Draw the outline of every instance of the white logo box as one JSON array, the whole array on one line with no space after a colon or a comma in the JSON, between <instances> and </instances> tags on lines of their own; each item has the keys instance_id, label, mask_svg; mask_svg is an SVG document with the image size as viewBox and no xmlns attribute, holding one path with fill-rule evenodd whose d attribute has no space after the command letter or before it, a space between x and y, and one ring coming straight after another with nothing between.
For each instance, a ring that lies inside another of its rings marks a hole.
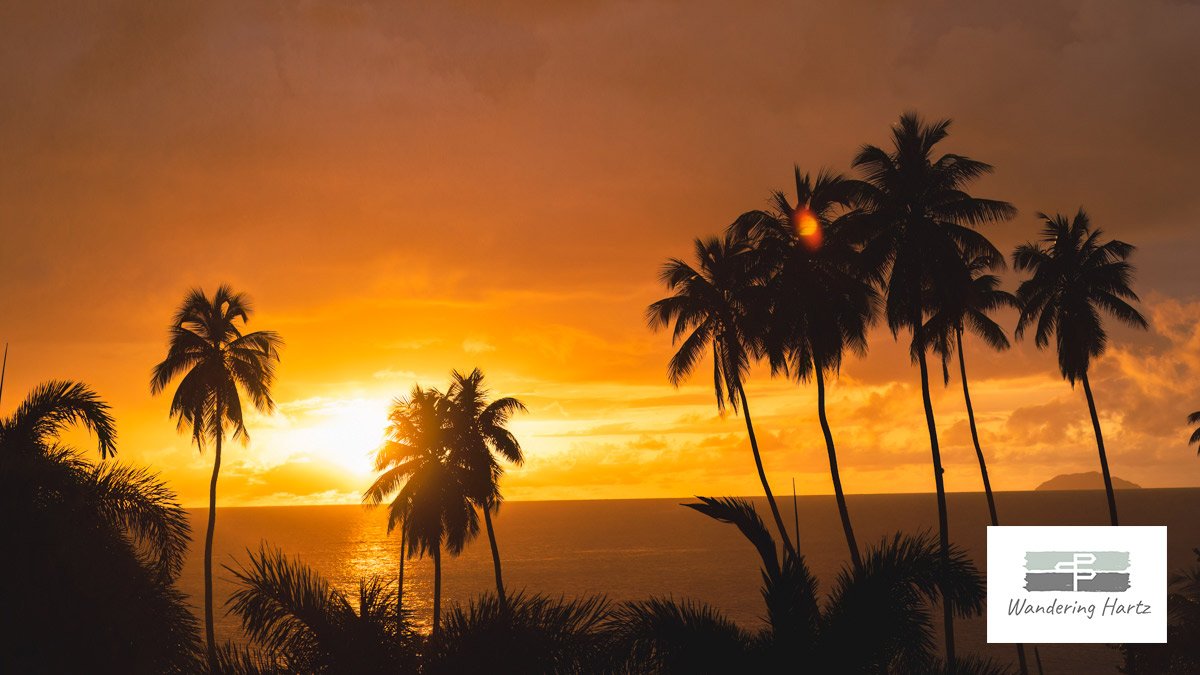
<instances>
[{"instance_id":1,"label":"white logo box","mask_svg":"<svg viewBox=\"0 0 1200 675\"><path fill-rule=\"evenodd\" d=\"M993 526L987 528L987 643L1166 643L1167 634L1167 528L1163 526Z\"/></svg>"}]
</instances>

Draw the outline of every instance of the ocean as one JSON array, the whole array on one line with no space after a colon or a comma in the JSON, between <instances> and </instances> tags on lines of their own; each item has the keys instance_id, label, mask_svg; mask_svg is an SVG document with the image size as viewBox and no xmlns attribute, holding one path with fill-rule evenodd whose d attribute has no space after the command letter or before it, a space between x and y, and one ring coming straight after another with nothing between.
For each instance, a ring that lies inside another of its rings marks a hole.
<instances>
[{"instance_id":1,"label":"ocean","mask_svg":"<svg viewBox=\"0 0 1200 675\"><path fill-rule=\"evenodd\" d=\"M758 556L732 525L721 524L679 505L688 498L505 503L495 523L507 589L569 596L604 594L615 602L657 596L692 599L710 604L749 629L759 627L765 612L759 592ZM236 566L263 543L298 557L355 598L359 577L375 575L396 579L399 537L387 535L385 510L351 505L219 508L214 553L218 638L244 639L236 616L224 614L224 602L233 589L232 576L221 565ZM1196 562L1192 549L1200 545L1200 489L1142 489L1117 492L1123 525L1168 525L1169 567L1173 572ZM1107 525L1106 501L1102 491L995 493L1002 525ZM847 502L860 546L864 547L898 531L915 532L936 527L936 503L934 494L848 495ZM802 496L797 500L801 551L826 591L848 557L833 496ZM460 557L443 559L443 603L462 603L494 587L492 563L484 532ZM952 542L964 547L983 571L988 517L983 493L952 493L948 498ZM1046 673L1116 673L1120 654L1108 645L1043 645L1038 649ZM206 509L192 509L193 543L179 586L199 609L202 601L202 556ZM432 561L408 560L405 577L405 602L427 623L432 605ZM956 621L959 651L1015 663L1015 651L1010 645L986 645L983 618ZM787 524L794 522L791 496L779 500ZM765 500L755 499L760 514L769 521ZM940 633L940 613L933 618Z\"/></svg>"}]
</instances>

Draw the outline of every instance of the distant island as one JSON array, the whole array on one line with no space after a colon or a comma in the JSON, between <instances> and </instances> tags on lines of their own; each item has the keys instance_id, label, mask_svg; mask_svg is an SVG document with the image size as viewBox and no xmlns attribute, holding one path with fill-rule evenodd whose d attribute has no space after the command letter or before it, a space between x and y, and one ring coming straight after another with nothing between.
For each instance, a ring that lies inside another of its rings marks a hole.
<instances>
[{"instance_id":1,"label":"distant island","mask_svg":"<svg viewBox=\"0 0 1200 675\"><path fill-rule=\"evenodd\" d=\"M1047 490L1103 490L1105 486L1101 472L1083 472L1085 473L1060 474L1037 486L1036 490L1040 491ZM1140 485L1112 476L1113 489L1141 489Z\"/></svg>"}]
</instances>

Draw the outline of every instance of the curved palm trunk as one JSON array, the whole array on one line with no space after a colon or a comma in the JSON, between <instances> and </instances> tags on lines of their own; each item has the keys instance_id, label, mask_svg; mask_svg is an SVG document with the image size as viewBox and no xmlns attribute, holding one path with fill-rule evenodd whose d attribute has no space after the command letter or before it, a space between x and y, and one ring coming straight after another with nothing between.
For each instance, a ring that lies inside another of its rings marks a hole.
<instances>
[{"instance_id":1,"label":"curved palm trunk","mask_svg":"<svg viewBox=\"0 0 1200 675\"><path fill-rule=\"evenodd\" d=\"M763 466L744 389L742 385L738 382L738 392L747 428L753 456L756 464L757 471L776 524L780 532L785 549L794 556L797 552L791 541L772 492Z\"/></svg>"},{"instance_id":2,"label":"curved palm trunk","mask_svg":"<svg viewBox=\"0 0 1200 675\"><path fill-rule=\"evenodd\" d=\"M969 391L962 340L962 331L958 330L956 336L959 362L965 402L971 435L981 472L982 480L988 505L991 523L994 526L999 525L997 512L988 474L985 458L980 445L974 413Z\"/></svg>"},{"instance_id":3,"label":"curved palm trunk","mask_svg":"<svg viewBox=\"0 0 1200 675\"><path fill-rule=\"evenodd\" d=\"M862 563L851 523L841 482L833 436L827 419L825 405L825 388L822 368L818 367L814 369L817 386L819 419L822 429L827 449L831 475L840 516L853 566L856 571L861 571Z\"/></svg>"},{"instance_id":4,"label":"curved palm trunk","mask_svg":"<svg viewBox=\"0 0 1200 675\"><path fill-rule=\"evenodd\" d=\"M216 515L216 493L221 460L223 433L219 423L222 413L219 397L216 403L216 418L218 422L218 430L215 441L214 465L210 485L208 519L204 555L204 592L206 644L210 668L215 672L217 664L217 653L215 637L213 611L212 554Z\"/></svg>"},{"instance_id":5,"label":"curved palm trunk","mask_svg":"<svg viewBox=\"0 0 1200 675\"><path fill-rule=\"evenodd\" d=\"M432 635L437 636L439 632L441 601L441 551L439 542L435 547L433 551L434 565L434 599L433 612Z\"/></svg>"},{"instance_id":6,"label":"curved palm trunk","mask_svg":"<svg viewBox=\"0 0 1200 675\"><path fill-rule=\"evenodd\" d=\"M962 329L956 331L956 340L959 358L960 374L962 382L965 402L973 444L979 464L985 493L989 509L990 521L993 526L999 526L998 515L988 473L985 459L980 443L969 390L962 339ZM1028 672L1028 668L1024 645L1018 643L1016 647L1018 658L1019 672L1024 675Z\"/></svg>"},{"instance_id":7,"label":"curved palm trunk","mask_svg":"<svg viewBox=\"0 0 1200 675\"><path fill-rule=\"evenodd\" d=\"M1118 526L1118 516L1114 490L1109 469L1100 423L1095 403L1086 371L1082 375L1082 382L1087 401L1096 439L1103 477L1107 496L1111 525Z\"/></svg>"},{"instance_id":8,"label":"curved palm trunk","mask_svg":"<svg viewBox=\"0 0 1200 675\"><path fill-rule=\"evenodd\" d=\"M927 362L920 329L919 320L914 331L917 344L922 345L918 350L918 358L921 380L924 410L929 434L937 497L939 524L940 556L943 569L942 601L946 654L946 662L952 668L956 665L953 625L953 608L946 592L945 577L949 569L949 546L948 517L943 476L944 470L942 465L930 392Z\"/></svg>"},{"instance_id":9,"label":"curved palm trunk","mask_svg":"<svg viewBox=\"0 0 1200 675\"><path fill-rule=\"evenodd\" d=\"M507 600L502 580L501 563L492 521L490 513L492 505L489 503L483 508L485 523L490 545L494 566L495 579L498 597L501 608L507 609Z\"/></svg>"}]
</instances>

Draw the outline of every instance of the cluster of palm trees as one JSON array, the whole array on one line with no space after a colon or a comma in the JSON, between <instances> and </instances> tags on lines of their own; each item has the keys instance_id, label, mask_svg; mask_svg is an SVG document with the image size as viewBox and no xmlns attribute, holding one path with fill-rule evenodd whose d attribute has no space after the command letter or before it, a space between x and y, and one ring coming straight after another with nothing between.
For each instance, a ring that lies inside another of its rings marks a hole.
<instances>
[{"instance_id":1,"label":"cluster of palm trees","mask_svg":"<svg viewBox=\"0 0 1200 675\"><path fill-rule=\"evenodd\" d=\"M518 644L523 672L680 672L722 664L768 668L799 663L876 672L991 672L991 666L955 656L953 618L979 612L982 600L978 573L949 539L942 459L931 396L929 357L939 358L945 384L956 355L969 424L992 524L1000 524L968 386L963 336L969 331L997 351L1011 346L1006 332L991 316L1002 307L1018 310L1017 339L1032 330L1038 349L1054 346L1063 378L1082 385L1092 422L1113 526L1118 512L1089 370L1108 345L1103 315L1142 329L1148 325L1133 304L1131 244L1104 238L1082 209L1072 217L1040 214L1040 239L1017 246L1010 259L1026 277L1013 295L999 288L1005 257L976 227L1016 217L1011 203L972 196L967 189L993 167L963 155L935 153L951 126L907 113L893 129L890 148L865 145L851 163L859 176L795 171L796 200L776 192L770 209L744 212L719 236L695 241L695 262L671 258L660 275L670 294L646 310L651 327L669 330L678 349L668 363L668 379L680 385L711 353L716 404L743 414L755 465L781 545L747 501L704 498L688 507L738 528L761 554L768 628L749 634L708 607L659 599L613 606L601 597L565 600L505 591L493 519L503 500L499 485L506 464L524 461L509 421L526 407L516 397L489 398L482 371L453 372L446 391L418 386L393 404L375 467L380 474L362 497L368 505L388 504L388 531L400 530L398 583L364 579L356 599L338 591L305 565L265 546L232 572L241 587L228 603L262 653L216 643L211 573L217 487L225 436L247 443L245 409L269 413L282 340L276 332L246 330L253 310L247 297L222 284L211 297L199 288L188 293L171 322L167 354L152 372L150 390L158 395L176 381L169 414L202 452L211 446L213 461L204 556L205 659L194 636L195 622L174 585L191 530L174 494L153 474L107 461L117 451L110 409L84 384L53 381L40 386L0 426L0 510L30 517L2 519L3 537L23 550L59 552L47 557L4 556L5 603L28 607L26 622L3 631L0 670L85 669L71 654L105 655L124 670L195 671L205 663L212 672L369 672L393 669L450 672L489 665L479 660ZM871 326L882 319L895 337L905 334L919 373L938 507L938 537L901 535L862 551L847 506L825 392L847 354L866 355ZM775 502L744 387L752 366L761 360L774 374L816 384L818 414L849 560L824 603ZM457 555L478 533L481 512L494 564L496 592L441 616L441 555ZM434 562L432 636L421 638L403 600L405 559L427 554ZM91 462L59 439L69 425L82 425L97 436L101 463ZM929 610L941 603L945 660L935 659ZM76 651L57 650L44 636L69 634ZM1195 574L1186 598L1195 605ZM100 569L104 584L88 583ZM86 543L87 561L74 554Z\"/></svg>"},{"instance_id":2,"label":"cluster of palm trees","mask_svg":"<svg viewBox=\"0 0 1200 675\"><path fill-rule=\"evenodd\" d=\"M507 606L500 556L492 519L504 499L498 485L504 470L503 460L520 466L524 459L520 443L508 427L513 414L527 410L521 401L510 396L489 400L482 371L477 368L466 374L453 370L447 391L415 385L408 396L397 399L390 410L386 440L377 453L374 467L382 473L364 493L363 502L376 506L388 499L388 532L400 529L400 559L398 576L397 609L403 611L404 562L407 557L431 555L434 565L433 635L439 633L441 612L441 558L443 550L456 556L479 531L478 512L482 512L493 560L497 598L501 609Z\"/></svg>"},{"instance_id":3,"label":"cluster of palm trees","mask_svg":"<svg viewBox=\"0 0 1200 675\"><path fill-rule=\"evenodd\" d=\"M786 553L796 555L765 473L744 387L753 362L766 360L773 374L816 383L819 418L827 450L832 481L853 570L863 566L845 499L833 436L825 409L825 380L836 376L846 353L865 354L869 328L881 317L894 336L908 335L911 358L918 366L938 506L939 554L947 571L952 564L941 452L930 390L929 355L940 357L945 381L949 382L948 358L957 353L970 427L993 525L999 521L967 384L963 334L969 331L997 350L1010 346L1006 333L990 316L1003 306L1019 309L1017 337L1032 327L1039 349L1054 341L1062 375L1072 383L1082 382L1094 428L1113 526L1119 521L1096 407L1087 375L1091 361L1102 354L1108 341L1100 314L1105 313L1128 325L1145 328L1146 321L1132 305L1130 244L1105 240L1081 209L1073 218L1037 214L1044 224L1040 241L1018 246L1011 257L1017 270L1030 273L1014 295L1001 290L996 272L1005 268L1005 257L977 227L1015 217L1016 209L1008 202L971 196L967 189L993 167L960 154L936 154L937 145L948 137L949 120L927 123L915 113L905 113L892 130L890 148L865 145L851 162L858 178L823 171L815 176L795 170L796 201L777 191L770 210L744 212L720 236L695 240L695 262L670 258L660 276L671 295L649 306L646 318L653 329L669 329L678 348L668 363L668 379L678 386L711 352L718 407L728 404L744 416L756 469ZM946 662L955 664L954 594L942 589Z\"/></svg>"}]
</instances>

